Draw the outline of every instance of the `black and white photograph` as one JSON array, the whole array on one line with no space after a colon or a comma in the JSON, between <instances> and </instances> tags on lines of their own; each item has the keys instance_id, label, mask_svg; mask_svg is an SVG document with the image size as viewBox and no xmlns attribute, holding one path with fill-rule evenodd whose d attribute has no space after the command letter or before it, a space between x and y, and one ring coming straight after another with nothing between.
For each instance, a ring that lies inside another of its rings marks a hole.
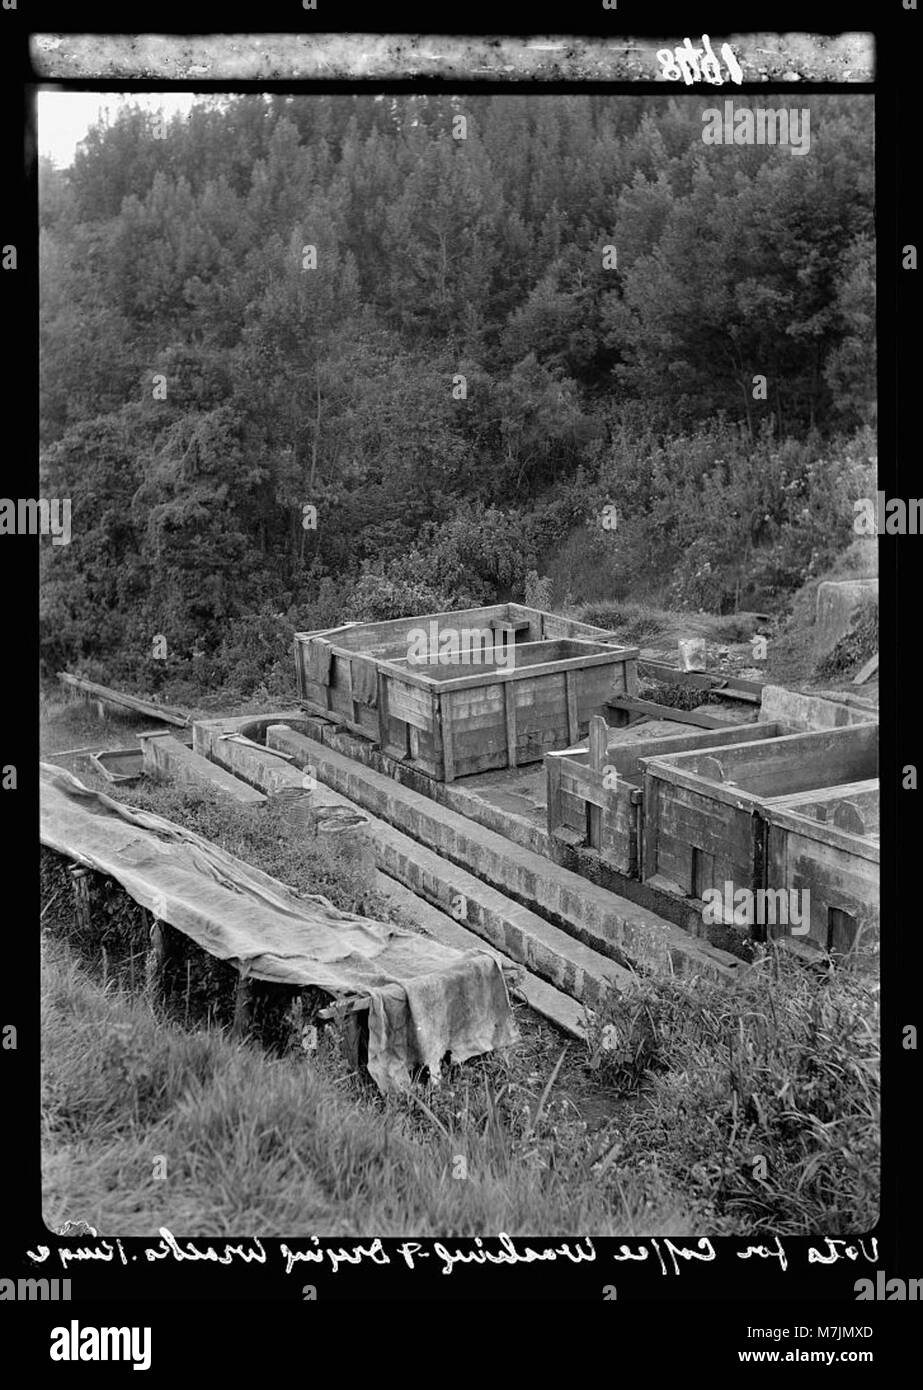
<instances>
[{"instance_id":1,"label":"black and white photograph","mask_svg":"<svg viewBox=\"0 0 923 1390\"><path fill-rule=\"evenodd\" d=\"M39 1131L42 1240L150 1265L161 1280L202 1251L278 1249L295 1298L341 1264L426 1263L445 1287L483 1264L597 1261L591 1297L615 1300L637 1271L601 1261L615 1239L667 1276L733 1248L729 1281L807 1265L841 1264L837 1297L886 1299L875 1233L882 1213L880 951L884 802L914 799L914 747L895 741L895 659L879 641L879 553L919 534L921 502L884 491L878 430L894 452L894 386L881 375L881 208L878 44L872 32L710 32L705 13L677 35L566 36L31 33L37 421L34 495L0 500L3 535L29 536L38 571ZM915 238L888 212L890 284L915 279ZM52 1361L107 1358L72 1322L52 1336ZM7 754L2 771L7 807L30 771ZM94 1272L62 1259L32 1274L89 1281ZM888 736L887 787L879 781L879 689ZM895 1269L902 1299L923 1296L915 1269ZM910 1016L889 1043L916 1055Z\"/></svg>"}]
</instances>

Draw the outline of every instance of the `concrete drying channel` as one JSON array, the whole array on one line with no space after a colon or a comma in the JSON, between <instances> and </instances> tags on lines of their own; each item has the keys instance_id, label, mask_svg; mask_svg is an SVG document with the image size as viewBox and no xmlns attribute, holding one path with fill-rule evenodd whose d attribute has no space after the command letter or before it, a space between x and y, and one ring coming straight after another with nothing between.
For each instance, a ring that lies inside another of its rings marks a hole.
<instances>
[{"instance_id":1,"label":"concrete drying channel","mask_svg":"<svg viewBox=\"0 0 923 1390\"><path fill-rule=\"evenodd\" d=\"M419 772L415 767L387 756L368 738L360 737L329 720L300 711L291 718L280 719L310 737L359 764L372 769L483 826L577 875L582 882L594 882L619 898L642 907L682 928L689 936L702 936L701 914L695 905L615 870L594 851L580 845L572 845L548 834L546 772L542 763L483 773L452 782L439 782ZM627 752L635 742L684 732L684 726L665 720L651 720L634 728L627 726L618 730L618 739Z\"/></svg>"},{"instance_id":2,"label":"concrete drying channel","mask_svg":"<svg viewBox=\"0 0 923 1390\"><path fill-rule=\"evenodd\" d=\"M520 993L536 1010L578 1036L584 1031L573 1001L598 1010L612 993L630 990L635 966L657 973L699 975L730 982L745 968L737 958L694 940L670 922L595 885L388 777L324 746L298 731L308 723L300 711L265 716L197 722L193 733L197 753L269 795L305 793L302 766L311 769L310 807L322 822L326 810L365 815L379 870L416 895L413 902L404 895L398 906L420 909L422 899L440 914L423 925L448 943L472 948L472 931L479 949L488 945L541 978L525 977Z\"/></svg>"},{"instance_id":3,"label":"concrete drying channel","mask_svg":"<svg viewBox=\"0 0 923 1390\"><path fill-rule=\"evenodd\" d=\"M321 823L327 812L361 813L380 870L434 907L455 914L463 905L462 920L450 915L444 923L428 918L446 944L461 944L457 929L465 924L469 930L463 949L484 949L484 943L539 977L533 982L524 979L521 991L531 1006L571 1032L581 1032L571 1001L576 1000L590 1009L601 1009L612 992L623 992L632 987L632 973L612 958L593 950L519 903L514 902L488 884L369 812L318 779L309 797L314 816ZM226 727L231 721L210 721L196 725L196 739L205 754L222 768L276 795L287 790L304 792L303 773L286 760L283 753L262 747ZM561 993L560 999L538 987L542 979ZM297 737L289 727L269 724L281 735ZM305 739L313 770L315 744ZM236 721L252 730L253 719ZM404 896L398 905L407 909L410 901Z\"/></svg>"},{"instance_id":4,"label":"concrete drying channel","mask_svg":"<svg viewBox=\"0 0 923 1390\"><path fill-rule=\"evenodd\" d=\"M368 845L372 844L371 834L391 830L330 789L318 784L309 796L304 787L303 773L295 771L282 754L270 755L247 734L260 734L274 718L298 719L298 711L259 719L252 716L209 722L199 731L200 746L212 751L212 758L185 748L160 730L142 738L146 771L151 777L207 786L243 804L262 805L275 796L291 802L294 811L299 803L310 802L315 833L324 828L364 830ZM513 956L503 952L397 880L375 868L372 887L427 934L447 946L463 951L480 950L497 958L506 970L513 962ZM513 992L538 1013L575 1038L587 1039L586 1009L571 997L517 963ZM215 750L254 782L267 788L267 795L214 760ZM617 969L604 961L605 984L610 987L625 983ZM503 914L486 920L503 936ZM390 839L398 850L402 837L394 832ZM432 864L439 868L438 856L432 855ZM514 903L508 907L523 916Z\"/></svg>"}]
</instances>

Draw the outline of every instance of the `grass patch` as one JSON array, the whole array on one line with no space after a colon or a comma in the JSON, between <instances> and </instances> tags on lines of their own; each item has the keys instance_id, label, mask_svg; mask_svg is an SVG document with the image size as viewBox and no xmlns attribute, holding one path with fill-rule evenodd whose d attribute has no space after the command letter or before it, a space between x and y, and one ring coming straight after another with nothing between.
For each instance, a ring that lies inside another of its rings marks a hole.
<instances>
[{"instance_id":1,"label":"grass patch","mask_svg":"<svg viewBox=\"0 0 923 1390\"><path fill-rule=\"evenodd\" d=\"M612 631L627 643L644 644L654 641L670 629L674 617L635 601L615 604L608 603L587 605L580 610L578 620Z\"/></svg>"},{"instance_id":2,"label":"grass patch","mask_svg":"<svg viewBox=\"0 0 923 1390\"><path fill-rule=\"evenodd\" d=\"M495 1233L640 1233L648 1227L647 1184L621 1192L615 1184L598 1184L590 1173L586 1148L564 1141L554 1106L512 1120L522 1093L498 1088L465 1066L468 1105L452 1120L441 1092L443 1118L434 1123L433 1096L387 1098L369 1095L346 1073L338 1055L274 1059L211 1030L190 1034L164 1024L144 1002L91 981L65 948L46 944L44 967L44 1213L50 1227L81 1219L105 1234L153 1234L161 1224L183 1235L457 1235ZM684 1224L685 1203L661 1188L654 1227L677 1232Z\"/></svg>"},{"instance_id":3,"label":"grass patch","mask_svg":"<svg viewBox=\"0 0 923 1390\"><path fill-rule=\"evenodd\" d=\"M92 980L60 943L48 943L44 970L45 1212L50 1226L75 1218L111 1234L147 1234L162 1224L189 1234L528 1234L848 1234L875 1224L878 1192L878 1049L873 993L859 975L832 971L822 982L777 959L766 962L739 996L706 985L648 984L595 1027L614 1029L615 1045L563 1048L558 1038L526 1036L522 1046L447 1069L443 1083L383 1097L350 1071L333 1034L324 1033L315 1053L274 1058L213 1028L188 1031L166 1022L142 999ZM579 1103L579 1088L608 1098L608 1114L592 1123ZM166 1157L167 1181L155 1178L157 1156Z\"/></svg>"},{"instance_id":4,"label":"grass patch","mask_svg":"<svg viewBox=\"0 0 923 1390\"><path fill-rule=\"evenodd\" d=\"M821 582L873 577L877 574L877 539L857 537L822 574L806 582L793 598L787 619L780 624L768 647L766 673L767 680L787 685L807 684L821 674L816 670L815 623L818 588Z\"/></svg>"},{"instance_id":5,"label":"grass patch","mask_svg":"<svg viewBox=\"0 0 923 1390\"><path fill-rule=\"evenodd\" d=\"M858 957L851 967L823 968L818 976L775 949L756 964L738 990L732 993L698 982L693 989L682 983L644 985L627 1022L614 1020L620 1046L605 1055L605 1067L617 1086L644 1084L618 1150L619 1167L636 1173L651 1167L666 1181L683 1181L693 1202L707 1205L718 1230L796 1235L822 1231L842 1235L870 1229L877 1221L880 1165L879 1112L880 1053L877 992L867 958Z\"/></svg>"},{"instance_id":6,"label":"grass patch","mask_svg":"<svg viewBox=\"0 0 923 1390\"><path fill-rule=\"evenodd\" d=\"M76 941L89 959L109 940L111 966L105 976L52 936L74 939L71 902L64 890L46 913L43 1026L45 1213L50 1226L81 1219L109 1234L150 1234L163 1224L185 1234L364 1235L511 1234L596 1235L847 1234L875 1224L878 1183L878 1000L867 961L814 973L774 950L733 991L703 982L646 981L594 1023L588 1046L570 1043L523 1007L516 1008L522 1041L511 1049L445 1068L442 1083L384 1097L349 1067L336 1030L321 1030L315 1052L293 1047L281 1056L231 1040L203 990L201 1008L168 1014L130 988L130 974L115 965L124 924L116 911L92 939ZM272 807L239 808L207 790L158 786L115 788L122 800L166 815L304 892L324 892L338 907L385 918L389 908L361 893ZM155 1178L157 1156L166 1157L166 1180Z\"/></svg>"},{"instance_id":7,"label":"grass patch","mask_svg":"<svg viewBox=\"0 0 923 1390\"><path fill-rule=\"evenodd\" d=\"M595 603L582 606L576 613L578 620L611 630L628 644L661 646L671 644L683 637L700 636L719 644L746 642L762 626L762 620L755 614L741 612L721 615L663 608L644 602L627 601L614 603Z\"/></svg>"},{"instance_id":8,"label":"grass patch","mask_svg":"<svg viewBox=\"0 0 923 1390\"><path fill-rule=\"evenodd\" d=\"M389 916L386 900L368 889L358 875L351 874L341 858L336 860L319 840L306 838L303 829L288 820L284 809L270 801L261 806L240 806L211 788L146 781L110 788L109 795L129 806L152 811L208 839L227 852L253 864L297 891L324 895L342 910L380 918Z\"/></svg>"},{"instance_id":9,"label":"grass patch","mask_svg":"<svg viewBox=\"0 0 923 1390\"><path fill-rule=\"evenodd\" d=\"M642 678L639 681L639 697L667 707L685 711L690 711L708 704L722 705L722 699L705 689L654 679Z\"/></svg>"},{"instance_id":10,"label":"grass patch","mask_svg":"<svg viewBox=\"0 0 923 1390\"><path fill-rule=\"evenodd\" d=\"M135 745L137 732L152 727L152 719L133 712L113 709L111 717L102 722L98 716L95 703L59 693L56 688L40 692L41 743L43 755L56 754L73 748Z\"/></svg>"}]
</instances>

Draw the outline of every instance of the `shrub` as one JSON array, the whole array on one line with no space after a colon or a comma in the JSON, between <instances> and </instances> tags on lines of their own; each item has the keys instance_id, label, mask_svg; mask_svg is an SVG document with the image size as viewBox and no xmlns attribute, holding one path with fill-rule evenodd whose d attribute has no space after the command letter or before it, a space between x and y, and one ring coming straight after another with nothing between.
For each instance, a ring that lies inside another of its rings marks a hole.
<instances>
[{"instance_id":1,"label":"shrub","mask_svg":"<svg viewBox=\"0 0 923 1390\"><path fill-rule=\"evenodd\" d=\"M784 1235L822 1232L837 1236L871 1228L876 1223L879 1182L879 1045L877 985L867 970L875 961L863 957L816 974L772 947L734 991L702 982L641 982L635 996L615 1007L605 1020L614 1030L615 1046L604 1053L599 1074L618 1090L640 1090L642 1102L628 1115L618 1160L625 1169L655 1165L668 1181L684 1173L690 1196L706 1202L714 1215L714 1231L741 1229Z\"/></svg>"}]
</instances>

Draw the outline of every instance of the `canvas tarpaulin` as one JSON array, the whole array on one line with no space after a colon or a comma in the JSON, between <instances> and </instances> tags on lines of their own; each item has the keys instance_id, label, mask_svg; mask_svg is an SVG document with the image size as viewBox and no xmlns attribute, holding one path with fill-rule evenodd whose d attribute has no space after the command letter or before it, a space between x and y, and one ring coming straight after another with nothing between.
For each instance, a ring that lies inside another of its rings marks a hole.
<instances>
[{"instance_id":1,"label":"canvas tarpaulin","mask_svg":"<svg viewBox=\"0 0 923 1390\"><path fill-rule=\"evenodd\" d=\"M350 671L352 699L370 708L376 708L378 695L377 687L378 679L378 673L375 664L370 660L359 657L350 658Z\"/></svg>"},{"instance_id":2,"label":"canvas tarpaulin","mask_svg":"<svg viewBox=\"0 0 923 1390\"><path fill-rule=\"evenodd\" d=\"M446 1053L457 1062L515 1041L517 1034L501 969L495 958L479 951L460 952L393 925L340 911L326 897L298 893L190 831L155 814L130 808L85 786L67 771L41 764L41 838L44 845L118 881L133 899L217 958L233 963L242 974L271 983L318 987L335 997L365 995L370 999L368 1070L382 1090L406 1084L413 1069L426 1064L435 1078Z\"/></svg>"}]
</instances>

